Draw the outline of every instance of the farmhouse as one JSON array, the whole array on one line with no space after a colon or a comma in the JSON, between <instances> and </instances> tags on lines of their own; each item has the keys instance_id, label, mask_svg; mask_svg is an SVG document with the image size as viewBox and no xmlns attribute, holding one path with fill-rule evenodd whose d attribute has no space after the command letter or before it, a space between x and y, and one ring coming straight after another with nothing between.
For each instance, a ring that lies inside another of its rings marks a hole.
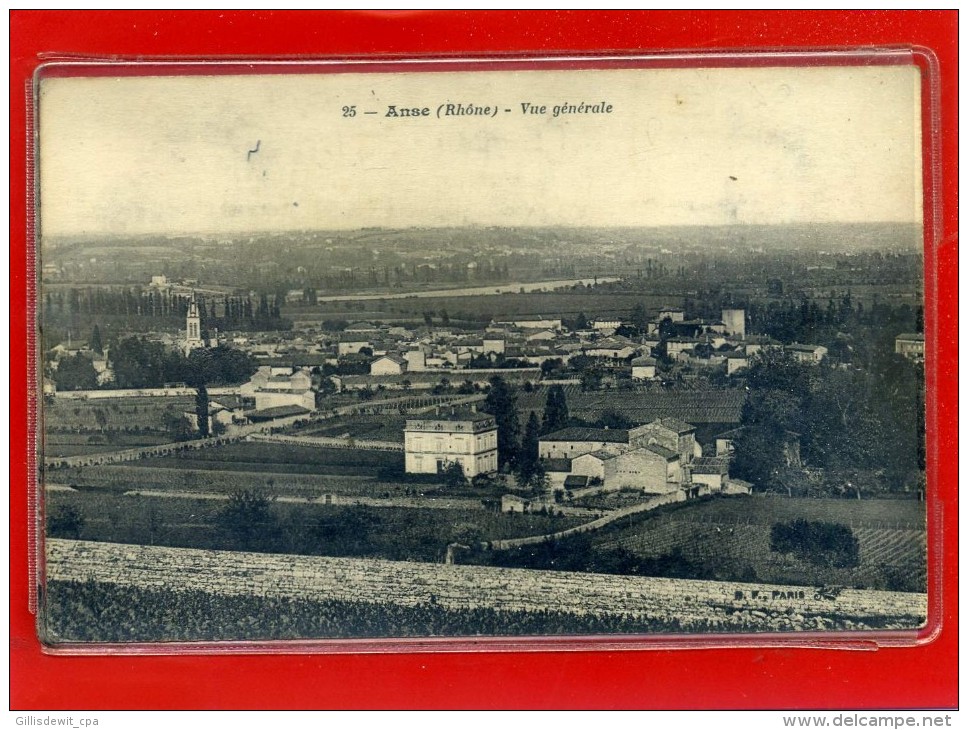
<instances>
[{"instance_id":1,"label":"farmhouse","mask_svg":"<svg viewBox=\"0 0 968 730\"><path fill-rule=\"evenodd\" d=\"M666 341L666 345L668 356L675 360L680 358L681 353L694 350L696 346L700 341L695 338L689 337L671 337Z\"/></svg>"},{"instance_id":2,"label":"farmhouse","mask_svg":"<svg viewBox=\"0 0 968 730\"><path fill-rule=\"evenodd\" d=\"M356 334L345 334L340 339L338 346L338 356L361 354L360 353L365 348L372 350L370 339L364 335Z\"/></svg>"},{"instance_id":3,"label":"farmhouse","mask_svg":"<svg viewBox=\"0 0 968 730\"><path fill-rule=\"evenodd\" d=\"M486 335L482 341L484 354L490 353L501 354L505 353L505 338L502 336Z\"/></svg>"},{"instance_id":4,"label":"farmhouse","mask_svg":"<svg viewBox=\"0 0 968 730\"><path fill-rule=\"evenodd\" d=\"M678 490L683 477L678 454L657 445L646 446L617 454L604 451L597 451L575 458L572 463L572 474L600 480L605 489L610 491L626 488L636 488L648 493L664 493Z\"/></svg>"},{"instance_id":5,"label":"farmhouse","mask_svg":"<svg viewBox=\"0 0 968 730\"><path fill-rule=\"evenodd\" d=\"M288 368L272 368L262 365L247 383L240 386L240 396L253 399L257 410L283 406L298 406L310 411L315 409L315 393L312 387L311 376L305 370Z\"/></svg>"},{"instance_id":6,"label":"farmhouse","mask_svg":"<svg viewBox=\"0 0 968 730\"><path fill-rule=\"evenodd\" d=\"M692 483L705 485L709 487L711 491L722 491L728 479L728 458L722 457L703 457L695 460L689 468Z\"/></svg>"},{"instance_id":7,"label":"farmhouse","mask_svg":"<svg viewBox=\"0 0 968 730\"><path fill-rule=\"evenodd\" d=\"M212 434L215 430L215 424L222 426L227 426L233 423L235 414L225 406L217 402L211 401L208 405L208 432ZM193 430L197 431L199 427L198 414L193 410L183 412L183 416L188 420Z\"/></svg>"},{"instance_id":8,"label":"farmhouse","mask_svg":"<svg viewBox=\"0 0 968 730\"><path fill-rule=\"evenodd\" d=\"M616 454L628 448L630 431L623 429L603 429L580 427L569 427L539 437L539 458L544 459L574 459L579 456L598 451Z\"/></svg>"},{"instance_id":9,"label":"farmhouse","mask_svg":"<svg viewBox=\"0 0 968 730\"><path fill-rule=\"evenodd\" d=\"M925 342L923 333L901 333L895 339L895 353L917 362L923 362L925 353Z\"/></svg>"},{"instance_id":10,"label":"farmhouse","mask_svg":"<svg viewBox=\"0 0 968 730\"><path fill-rule=\"evenodd\" d=\"M683 463L689 463L695 458L702 456L702 448L695 438L695 427L675 418L662 418L634 429L634 435L630 440L632 446L638 447L643 446L658 445L674 453L678 454Z\"/></svg>"},{"instance_id":11,"label":"farmhouse","mask_svg":"<svg viewBox=\"0 0 968 730\"><path fill-rule=\"evenodd\" d=\"M618 337L608 337L588 346L585 350L585 354L590 357L597 357L615 359L626 359L631 357L636 354L636 350L629 341L624 338Z\"/></svg>"},{"instance_id":12,"label":"farmhouse","mask_svg":"<svg viewBox=\"0 0 968 730\"><path fill-rule=\"evenodd\" d=\"M782 347L777 341L766 335L752 335L745 339L745 352L749 357L763 351L775 350Z\"/></svg>"},{"instance_id":13,"label":"farmhouse","mask_svg":"<svg viewBox=\"0 0 968 730\"><path fill-rule=\"evenodd\" d=\"M794 343L785 348L797 361L805 363L815 364L820 362L828 352L827 348L819 345L811 345Z\"/></svg>"},{"instance_id":14,"label":"farmhouse","mask_svg":"<svg viewBox=\"0 0 968 730\"><path fill-rule=\"evenodd\" d=\"M609 334L614 333L614 331L621 327L622 323L620 319L610 318L601 318L593 321L592 324L593 329L606 332Z\"/></svg>"},{"instance_id":15,"label":"farmhouse","mask_svg":"<svg viewBox=\"0 0 968 730\"><path fill-rule=\"evenodd\" d=\"M666 307L661 309L656 320L660 322L663 320L667 319L673 322L683 322L685 318L685 313L683 309L674 307Z\"/></svg>"},{"instance_id":16,"label":"farmhouse","mask_svg":"<svg viewBox=\"0 0 968 730\"><path fill-rule=\"evenodd\" d=\"M448 413L407 420L404 431L405 447L405 469L407 473L443 473L450 464L459 464L467 478L497 470L497 425L492 415L468 411L452 411Z\"/></svg>"},{"instance_id":17,"label":"farmhouse","mask_svg":"<svg viewBox=\"0 0 968 730\"><path fill-rule=\"evenodd\" d=\"M546 341L544 342L553 341L557 338L557 333L549 329L545 329L541 330L538 330L531 334L528 334L525 338L527 342Z\"/></svg>"},{"instance_id":18,"label":"farmhouse","mask_svg":"<svg viewBox=\"0 0 968 730\"><path fill-rule=\"evenodd\" d=\"M511 512L523 513L528 511L530 507L530 501L520 496L512 494L506 494L501 496L501 511L506 513Z\"/></svg>"},{"instance_id":19,"label":"farmhouse","mask_svg":"<svg viewBox=\"0 0 968 730\"><path fill-rule=\"evenodd\" d=\"M749 357L743 352L736 351L738 352L731 352L726 355L727 375L731 375L738 371L749 367Z\"/></svg>"},{"instance_id":20,"label":"farmhouse","mask_svg":"<svg viewBox=\"0 0 968 730\"><path fill-rule=\"evenodd\" d=\"M393 355L388 355L377 358L370 364L370 375L399 375L407 370L407 360Z\"/></svg>"},{"instance_id":21,"label":"farmhouse","mask_svg":"<svg viewBox=\"0 0 968 730\"><path fill-rule=\"evenodd\" d=\"M513 320L504 321L497 323L503 325L509 325L523 329L533 330L537 329L542 330L546 329L559 330L562 328L562 318L546 317L538 315L532 316L521 316Z\"/></svg>"},{"instance_id":22,"label":"farmhouse","mask_svg":"<svg viewBox=\"0 0 968 730\"><path fill-rule=\"evenodd\" d=\"M650 357L638 357L631 360L631 375L633 380L649 380L656 377L656 369L657 363L655 359Z\"/></svg>"}]
</instances>

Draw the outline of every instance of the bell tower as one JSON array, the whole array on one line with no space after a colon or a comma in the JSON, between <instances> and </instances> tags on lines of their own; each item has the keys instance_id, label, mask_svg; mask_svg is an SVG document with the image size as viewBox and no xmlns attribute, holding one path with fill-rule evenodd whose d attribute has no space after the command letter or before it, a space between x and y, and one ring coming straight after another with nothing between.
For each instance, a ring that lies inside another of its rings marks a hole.
<instances>
[{"instance_id":1,"label":"bell tower","mask_svg":"<svg viewBox=\"0 0 968 730\"><path fill-rule=\"evenodd\" d=\"M194 291L192 291L191 297L186 318L186 330L185 351L186 357L193 349L204 347L204 343L201 337L201 320L199 310Z\"/></svg>"}]
</instances>

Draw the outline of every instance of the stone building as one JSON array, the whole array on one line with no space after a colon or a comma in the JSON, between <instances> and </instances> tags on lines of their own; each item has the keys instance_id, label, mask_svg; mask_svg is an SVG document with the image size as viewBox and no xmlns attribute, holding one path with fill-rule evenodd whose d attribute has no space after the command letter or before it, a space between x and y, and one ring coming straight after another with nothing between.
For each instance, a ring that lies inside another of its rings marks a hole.
<instances>
[{"instance_id":1,"label":"stone building","mask_svg":"<svg viewBox=\"0 0 968 730\"><path fill-rule=\"evenodd\" d=\"M631 375L633 380L650 380L656 378L656 371L657 363L654 358L644 356L631 359Z\"/></svg>"},{"instance_id":2,"label":"stone building","mask_svg":"<svg viewBox=\"0 0 968 730\"><path fill-rule=\"evenodd\" d=\"M630 431L623 429L604 429L584 427L569 427L539 437L539 457L543 459L573 459L585 454L601 451L617 454L629 448Z\"/></svg>"},{"instance_id":3,"label":"stone building","mask_svg":"<svg viewBox=\"0 0 968 730\"><path fill-rule=\"evenodd\" d=\"M672 418L662 418L634 429L634 436L630 441L630 445L634 447L640 447L652 445L659 445L679 455L682 463L688 463L697 457L702 456L702 450L695 438L695 427L678 419Z\"/></svg>"},{"instance_id":4,"label":"stone building","mask_svg":"<svg viewBox=\"0 0 968 730\"><path fill-rule=\"evenodd\" d=\"M309 373L302 369L284 368L272 368L262 365L248 382L240 386L240 395L247 399L254 399L256 410L285 406L298 406L310 411L315 410L315 391L312 386L312 379Z\"/></svg>"},{"instance_id":5,"label":"stone building","mask_svg":"<svg viewBox=\"0 0 968 730\"><path fill-rule=\"evenodd\" d=\"M734 337L741 339L745 338L745 309L722 309L722 320L725 326L726 333Z\"/></svg>"},{"instance_id":6,"label":"stone building","mask_svg":"<svg viewBox=\"0 0 968 730\"><path fill-rule=\"evenodd\" d=\"M572 474L586 476L592 479L598 479L607 491L629 488L639 489L647 493L665 493L679 490L682 480L682 471L678 454L658 445L653 445L627 451L617 454L605 451L597 451L575 458L572 462Z\"/></svg>"},{"instance_id":7,"label":"stone building","mask_svg":"<svg viewBox=\"0 0 968 730\"><path fill-rule=\"evenodd\" d=\"M923 362L925 354L925 342L923 333L901 333L895 339L895 353L903 356L917 362Z\"/></svg>"},{"instance_id":8,"label":"stone building","mask_svg":"<svg viewBox=\"0 0 968 730\"><path fill-rule=\"evenodd\" d=\"M451 411L451 412L408 419L405 426L405 472L414 474L443 473L450 464L457 463L462 467L465 476L469 478L482 474L496 471L498 467L497 428L494 416L468 411Z\"/></svg>"}]
</instances>

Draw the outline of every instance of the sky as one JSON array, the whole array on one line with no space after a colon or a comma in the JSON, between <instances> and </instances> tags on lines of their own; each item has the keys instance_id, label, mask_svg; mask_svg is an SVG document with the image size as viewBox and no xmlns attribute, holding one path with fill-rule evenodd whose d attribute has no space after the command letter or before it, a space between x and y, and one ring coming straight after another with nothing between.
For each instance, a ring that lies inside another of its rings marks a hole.
<instances>
[{"instance_id":1,"label":"sky","mask_svg":"<svg viewBox=\"0 0 968 730\"><path fill-rule=\"evenodd\" d=\"M888 221L906 223L922 220L920 77L914 66L858 67L503 71L381 74L359 73L198 77L44 78L39 91L39 208L42 235L200 233L426 226L652 226ZM445 103L497 107L498 116L436 116ZM552 115L555 105L611 104L611 113ZM430 117L387 118L388 106L429 108ZM522 114L522 103L548 107L546 114Z\"/></svg>"}]
</instances>

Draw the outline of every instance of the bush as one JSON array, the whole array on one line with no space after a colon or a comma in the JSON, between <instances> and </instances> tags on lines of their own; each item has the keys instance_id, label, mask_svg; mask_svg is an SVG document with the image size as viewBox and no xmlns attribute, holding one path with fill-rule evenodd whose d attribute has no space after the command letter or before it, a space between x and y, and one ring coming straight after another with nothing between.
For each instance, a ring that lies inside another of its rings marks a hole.
<instances>
[{"instance_id":1,"label":"bush","mask_svg":"<svg viewBox=\"0 0 968 730\"><path fill-rule=\"evenodd\" d=\"M69 505L58 509L47 518L47 534L53 538L79 539L85 520L83 516L77 508Z\"/></svg>"},{"instance_id":2,"label":"bush","mask_svg":"<svg viewBox=\"0 0 968 730\"><path fill-rule=\"evenodd\" d=\"M792 555L811 564L823 567L850 568L859 565L859 542L848 525L818 521L810 521L800 518L785 523L775 522L771 529L770 545L771 551Z\"/></svg>"}]
</instances>

